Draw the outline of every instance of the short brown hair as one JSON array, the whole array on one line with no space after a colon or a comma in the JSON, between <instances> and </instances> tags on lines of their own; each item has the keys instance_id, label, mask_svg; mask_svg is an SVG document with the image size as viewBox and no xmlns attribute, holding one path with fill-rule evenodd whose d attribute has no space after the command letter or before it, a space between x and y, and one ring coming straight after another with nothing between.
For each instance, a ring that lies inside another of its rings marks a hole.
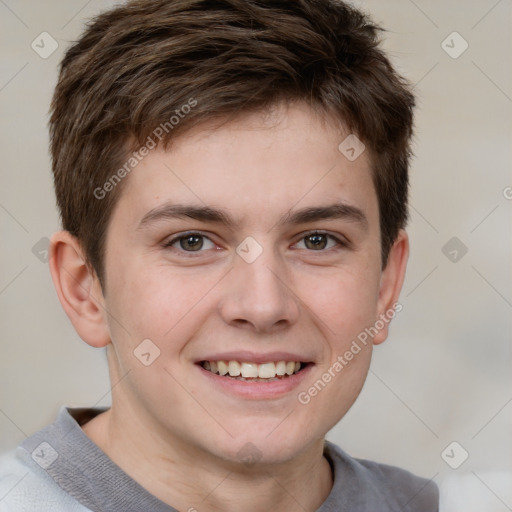
<instances>
[{"instance_id":1,"label":"short brown hair","mask_svg":"<svg viewBox=\"0 0 512 512\"><path fill-rule=\"evenodd\" d=\"M63 59L51 109L50 127L52 160L56 194L64 228L81 240L88 261L103 284L103 254L108 223L123 183L111 181L117 168L119 180L131 167L120 167L134 149L146 143L159 125L167 128L158 141L165 149L172 139L204 121L269 108L281 102L303 101L317 111L341 122L351 132L356 134L370 150L373 180L379 203L382 261L384 267L390 248L407 219L408 167L412 130L414 98L407 83L396 72L379 46L379 28L359 11L338 0L134 0L101 14L91 21L81 38L68 49ZM193 105L184 116L185 105Z\"/></svg>"}]
</instances>

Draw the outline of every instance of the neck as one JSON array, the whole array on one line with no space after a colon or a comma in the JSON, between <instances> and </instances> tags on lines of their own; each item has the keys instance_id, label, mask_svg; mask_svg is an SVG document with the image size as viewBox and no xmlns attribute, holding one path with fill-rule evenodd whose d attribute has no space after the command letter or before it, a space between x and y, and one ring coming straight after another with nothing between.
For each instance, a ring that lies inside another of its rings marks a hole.
<instances>
[{"instance_id":1,"label":"neck","mask_svg":"<svg viewBox=\"0 0 512 512\"><path fill-rule=\"evenodd\" d=\"M126 473L148 491L160 500L179 510L207 512L227 512L243 510L254 512L273 510L292 511L297 510L316 511L327 497L332 487L332 477L330 465L323 455L323 439L318 440L292 459L278 464L248 464L220 459L190 444L185 439L166 433L165 437L158 435L158 429L141 421L141 416L125 407L113 408L98 416L82 427L84 432ZM118 414L119 409L126 414Z\"/></svg>"}]
</instances>

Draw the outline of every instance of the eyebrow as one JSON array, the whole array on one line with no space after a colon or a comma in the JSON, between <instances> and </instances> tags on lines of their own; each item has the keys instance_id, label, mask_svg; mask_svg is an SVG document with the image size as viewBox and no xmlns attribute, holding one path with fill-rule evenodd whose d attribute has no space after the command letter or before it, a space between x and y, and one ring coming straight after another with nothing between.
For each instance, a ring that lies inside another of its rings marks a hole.
<instances>
[{"instance_id":1,"label":"eyebrow","mask_svg":"<svg viewBox=\"0 0 512 512\"><path fill-rule=\"evenodd\" d=\"M189 218L203 222L223 224L231 228L236 227L238 223L233 218L230 214L220 209L206 206L198 206L178 204L165 204L161 206L153 209L146 214L139 223L138 230L150 224L163 220L182 218ZM357 223L364 229L368 230L368 221L366 216L360 208L344 203L337 203L325 206L316 206L303 208L293 212L289 212L282 216L274 226L279 225L293 225L313 222L323 220L332 220L341 219Z\"/></svg>"},{"instance_id":2,"label":"eyebrow","mask_svg":"<svg viewBox=\"0 0 512 512\"><path fill-rule=\"evenodd\" d=\"M340 219L358 223L366 230L368 229L368 221L366 216L360 208L344 203L336 203L328 206L309 207L298 210L294 212L290 212L281 219L277 224L295 224L308 223L323 220L333 220Z\"/></svg>"}]
</instances>

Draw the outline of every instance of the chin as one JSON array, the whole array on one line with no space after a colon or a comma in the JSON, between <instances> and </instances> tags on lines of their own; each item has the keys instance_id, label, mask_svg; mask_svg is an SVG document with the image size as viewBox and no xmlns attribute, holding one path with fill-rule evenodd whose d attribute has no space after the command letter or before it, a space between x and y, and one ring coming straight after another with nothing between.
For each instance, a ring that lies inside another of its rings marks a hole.
<instances>
[{"instance_id":1,"label":"chin","mask_svg":"<svg viewBox=\"0 0 512 512\"><path fill-rule=\"evenodd\" d=\"M280 424L274 420L272 428L267 428L267 422L264 423L265 428L259 428L253 424L252 428L248 428L241 434L233 437L227 436L220 442L210 447L210 452L216 456L230 462L241 464L251 467L258 465L274 465L288 462L296 457L315 440L305 438L304 434L300 435L285 428L279 428L279 433L275 427ZM289 420L285 420L283 424Z\"/></svg>"}]
</instances>

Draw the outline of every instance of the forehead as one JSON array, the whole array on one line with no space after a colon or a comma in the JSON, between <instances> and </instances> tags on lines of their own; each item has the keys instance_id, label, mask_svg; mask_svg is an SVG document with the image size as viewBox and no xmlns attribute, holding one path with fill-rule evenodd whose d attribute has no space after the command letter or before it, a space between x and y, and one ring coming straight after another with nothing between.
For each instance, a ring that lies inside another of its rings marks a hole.
<instances>
[{"instance_id":1,"label":"forehead","mask_svg":"<svg viewBox=\"0 0 512 512\"><path fill-rule=\"evenodd\" d=\"M210 122L194 128L175 140L165 151L159 147L150 151L125 179L117 208L124 209L130 204L127 215L139 220L150 210L170 201L227 209L236 221L255 224L261 222L274 223L275 219L295 208L331 204L341 201L363 209L370 222L377 214L377 200L371 175L369 154L365 151L355 160L350 160L338 148L350 133L323 120L304 104L295 105L274 109L270 112L249 114L221 124Z\"/></svg>"}]
</instances>

